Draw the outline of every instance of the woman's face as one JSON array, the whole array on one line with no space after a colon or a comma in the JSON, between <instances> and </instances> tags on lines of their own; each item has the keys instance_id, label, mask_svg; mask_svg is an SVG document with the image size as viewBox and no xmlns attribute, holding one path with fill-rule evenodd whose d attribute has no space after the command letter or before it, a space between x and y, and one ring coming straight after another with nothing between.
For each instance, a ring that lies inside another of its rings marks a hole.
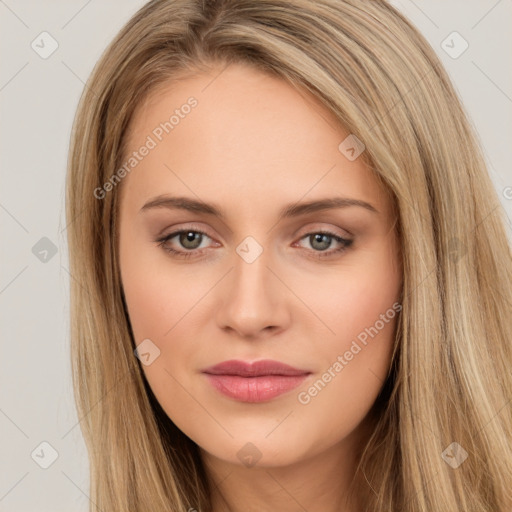
<instances>
[{"instance_id":1,"label":"woman's face","mask_svg":"<svg viewBox=\"0 0 512 512\"><path fill-rule=\"evenodd\" d=\"M398 241L394 232L391 202L358 155L358 148L349 136L314 98L297 91L284 82L241 64L173 83L153 96L136 114L129 134L126 161L133 157L121 185L119 243L122 284L135 341L147 380L167 416L202 449L205 456L241 465L284 466L325 452L347 454L383 384L390 364L401 284ZM265 360L282 363L298 370L292 375L274 365L250 368L250 363ZM247 367L228 365L214 376L204 371L224 361L245 361Z\"/></svg>"}]
</instances>

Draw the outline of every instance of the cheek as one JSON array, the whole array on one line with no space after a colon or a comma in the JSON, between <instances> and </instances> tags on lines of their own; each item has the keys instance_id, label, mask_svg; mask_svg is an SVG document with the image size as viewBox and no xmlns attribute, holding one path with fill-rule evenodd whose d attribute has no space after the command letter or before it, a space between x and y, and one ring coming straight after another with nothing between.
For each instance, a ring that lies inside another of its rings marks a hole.
<instances>
[{"instance_id":1,"label":"cheek","mask_svg":"<svg viewBox=\"0 0 512 512\"><path fill-rule=\"evenodd\" d=\"M164 341L177 323L183 320L187 313L204 293L204 288L192 271L184 266L176 267L171 272L171 265L163 249L156 250L151 246L138 252L123 250L122 244L120 262L123 288L130 320L136 343L146 338L155 339L157 344ZM126 245L130 244L127 238Z\"/></svg>"},{"instance_id":2,"label":"cheek","mask_svg":"<svg viewBox=\"0 0 512 512\"><path fill-rule=\"evenodd\" d=\"M384 384L390 367L392 353L395 342L395 330L401 305L393 307L394 297L390 296L387 302L374 290L373 295L360 296L349 300L340 300L346 306L346 310L340 310L336 321L332 323L336 334L330 337L327 342L318 344L314 352L321 357L322 364L318 365L318 371L311 380L298 390L295 402L297 404L294 415L304 434L304 451L310 453L318 453L352 434L368 414ZM285 439L294 434L292 425L285 425L280 435Z\"/></svg>"},{"instance_id":3,"label":"cheek","mask_svg":"<svg viewBox=\"0 0 512 512\"><path fill-rule=\"evenodd\" d=\"M308 279L297 293L307 298L308 304L328 328L319 346L320 352L332 359L333 354L342 353L350 349L352 341L358 339L363 345L371 339L392 339L396 315L402 306L397 303L400 295L401 276L395 255L392 252L392 240L388 240L389 243L371 250L359 252L337 271L330 276L329 280L317 280L316 284ZM373 350L367 350L368 358ZM295 282L301 283L299 275ZM383 353L387 351L375 347Z\"/></svg>"},{"instance_id":4,"label":"cheek","mask_svg":"<svg viewBox=\"0 0 512 512\"><path fill-rule=\"evenodd\" d=\"M366 416L386 379L395 342L395 332L401 306L398 302L400 293L401 277L396 261L388 250L374 253L367 261L363 256L356 263L347 267L330 282L329 293L313 287L308 295L330 331L316 341L315 352L320 362L316 378L300 389L297 401L303 409L300 418L314 431L318 428L318 436L323 427L319 427L316 420L322 420L331 424L335 430L349 432Z\"/></svg>"},{"instance_id":5,"label":"cheek","mask_svg":"<svg viewBox=\"0 0 512 512\"><path fill-rule=\"evenodd\" d=\"M136 346L147 339L151 340L151 353L159 355L151 359L150 364L142 364L142 370L156 398L167 414L180 429L190 432L190 422L194 424L193 418L197 415L199 425L204 424L205 419L195 407L191 386L183 372L189 371L197 364L193 356L198 353L199 348L195 344L194 337L190 336L189 321L194 315L194 306L198 300L206 291L188 270L178 271L171 271L164 257L154 258L154 254L147 254L122 251L120 261L122 283L131 326Z\"/></svg>"},{"instance_id":6,"label":"cheek","mask_svg":"<svg viewBox=\"0 0 512 512\"><path fill-rule=\"evenodd\" d=\"M362 276L357 288L349 293L342 291L338 293L335 301L331 297L323 312L332 307L332 302L336 303L336 309L332 309L330 316L324 317L331 331L315 341L315 352L320 363L317 368L319 380L312 388L301 388L308 395L299 403L309 402L313 397L318 405L323 404L327 407L330 401L346 408L351 404L357 406L360 413L369 408L385 380L390 365L392 352L394 346L396 325L401 306L396 300L398 296L398 288L393 286L389 288L379 286L379 282L366 276L366 282ZM360 416L354 411L353 418Z\"/></svg>"}]
</instances>

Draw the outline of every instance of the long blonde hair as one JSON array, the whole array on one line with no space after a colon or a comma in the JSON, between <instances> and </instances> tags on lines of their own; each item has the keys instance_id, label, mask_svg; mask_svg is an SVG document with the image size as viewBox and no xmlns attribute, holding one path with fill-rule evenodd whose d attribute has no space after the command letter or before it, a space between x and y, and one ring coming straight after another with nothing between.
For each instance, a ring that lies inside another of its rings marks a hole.
<instances>
[{"instance_id":1,"label":"long blonde hair","mask_svg":"<svg viewBox=\"0 0 512 512\"><path fill-rule=\"evenodd\" d=\"M401 310L393 360L378 403L378 422L361 456L360 467L367 481L367 510L374 512L490 512L512 511L512 342L512 261L502 208L488 174L477 139L449 79L434 51L410 22L384 0L153 0L141 8L125 25L98 61L81 97L73 129L67 175L66 208L71 280L71 340L73 383L80 424L89 454L91 510L117 511L185 512L191 508L204 512L211 510L209 483L196 445L174 425L155 400L133 351L135 346L125 306L118 265L117 224L118 186L99 199L93 192L111 178L122 164L125 136L135 109L161 84L207 69L214 63L248 63L316 96L350 133L355 134L367 146L363 158L391 193L398 216L404 273ZM446 461L461 453L459 444L468 456L456 469Z\"/></svg>"}]
</instances>

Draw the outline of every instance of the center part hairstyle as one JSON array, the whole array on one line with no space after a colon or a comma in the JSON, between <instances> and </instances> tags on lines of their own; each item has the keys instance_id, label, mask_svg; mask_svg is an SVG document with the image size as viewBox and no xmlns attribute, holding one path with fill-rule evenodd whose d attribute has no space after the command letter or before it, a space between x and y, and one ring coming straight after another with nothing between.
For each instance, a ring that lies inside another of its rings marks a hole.
<instances>
[{"instance_id":1,"label":"center part hairstyle","mask_svg":"<svg viewBox=\"0 0 512 512\"><path fill-rule=\"evenodd\" d=\"M211 511L211 488L196 444L174 425L156 401L133 350L140 341L133 337L123 295L118 258L118 211L121 182L99 198L95 191L109 181L125 162L126 136L136 109L160 86L239 62L286 81L300 92L314 95L339 121L340 125L366 145L361 157L390 194L396 212L403 272L402 307L389 374L378 399L375 427L359 462L368 484L366 496L368 512L510 512L512 508L512 343L512 262L503 209L487 171L477 137L447 75L433 49L405 17L385 1L371 0L153 0L142 7L127 23L104 52L88 80L79 103L72 132L66 188L66 209L71 281L71 351L74 392L81 428L89 455L91 511L164 512ZM455 441L469 454L457 470L445 462L441 453Z\"/></svg>"}]
</instances>

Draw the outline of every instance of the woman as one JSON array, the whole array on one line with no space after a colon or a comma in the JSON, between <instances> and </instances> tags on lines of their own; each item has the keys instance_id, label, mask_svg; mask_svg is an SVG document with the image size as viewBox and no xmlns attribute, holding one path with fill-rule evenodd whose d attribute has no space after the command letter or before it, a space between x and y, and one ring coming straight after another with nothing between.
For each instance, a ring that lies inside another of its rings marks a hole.
<instances>
[{"instance_id":1,"label":"woman","mask_svg":"<svg viewBox=\"0 0 512 512\"><path fill-rule=\"evenodd\" d=\"M67 208L71 275L73 375L77 404L91 465L91 504L103 510L201 511L276 510L340 511L510 511L512 504L511 389L512 265L502 212L477 143L456 94L435 53L411 24L385 1L162 1L150 1L130 20L107 49L91 75L78 108L69 161Z\"/></svg>"}]
</instances>

